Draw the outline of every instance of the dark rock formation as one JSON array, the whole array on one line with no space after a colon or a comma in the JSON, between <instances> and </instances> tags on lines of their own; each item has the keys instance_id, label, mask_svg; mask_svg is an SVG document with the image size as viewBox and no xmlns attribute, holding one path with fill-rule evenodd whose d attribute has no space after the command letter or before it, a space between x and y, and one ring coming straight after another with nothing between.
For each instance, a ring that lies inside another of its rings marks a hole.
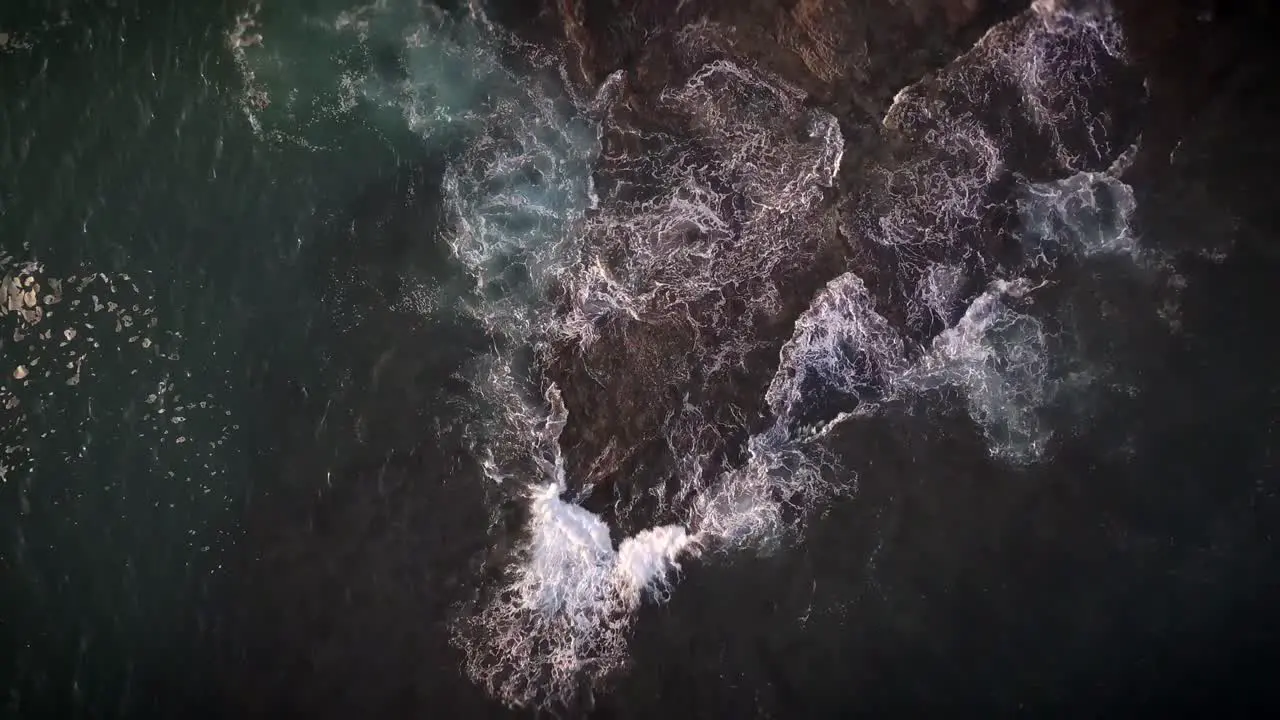
<instances>
[{"instance_id":1,"label":"dark rock formation","mask_svg":"<svg viewBox=\"0 0 1280 720\"><path fill-rule=\"evenodd\" d=\"M1025 143L1006 158L1000 176L980 187L984 209L956 227L939 228L949 239L914 250L909 258L871 239L862 224L896 201L884 178L898 168L930 164L953 167L980 161L925 142L933 127L887 127L881 123L900 89L924 78L925 102L967 110L975 103L933 74L970 49L988 27L1026 8L1026 2L918 1L900 3L799 1L735 3L677 3L559 0L535 19L544 29L551 13L559 20L573 76L583 94L593 92L610 72L624 70L612 116L605 121L605 157L597 171L597 187L608 189L619 181L616 157L666 162L669 147L646 146L641 139L659 136L699 140L699 128L663 99L711 62L725 59L776 77L799 92L804 104L835 115L845 145L836 181L803 232L812 234L769 277L744 284L728 277L700 298L683 301L681 314L611 322L586 351L573 342L557 344L544 359L548 379L560 385L571 418L563 436L571 481L595 488L587 507L602 511L619 502L630 504L684 469L674 467L680 456L702 456L701 472L711 475L738 458L744 436L767 421L762 394L775 370L778 351L815 292L840 273L854 269L867 284L880 312L919 344L943 329L939 318L909 308L930 267L946 262L963 268L964 292L969 298L990 279L990 269L1012 258L1010 198L1015 173L1030 180L1062 177L1048 136L1024 122L997 101L977 123L999 138L1014 133ZM1089 102L1108 109L1107 142L1093 152L1087 130L1052 140L1087 159L1081 169L1104 170L1135 137L1143 95L1137 75L1102 67L1109 80ZM679 437L669 427L690 411L711 421L694 437ZM709 359L736 343L751 349L735 355L727 370L708 371ZM989 58L979 55L947 72L985 73ZM919 206L921 228L934 210L925 199ZM765 311L758 299L772 293L779 299ZM1009 81L991 76L983 82L1000 89ZM623 181L642 188L645 181L625 176ZM1013 104L1017 103L1016 87L1005 89Z\"/></svg>"}]
</instances>

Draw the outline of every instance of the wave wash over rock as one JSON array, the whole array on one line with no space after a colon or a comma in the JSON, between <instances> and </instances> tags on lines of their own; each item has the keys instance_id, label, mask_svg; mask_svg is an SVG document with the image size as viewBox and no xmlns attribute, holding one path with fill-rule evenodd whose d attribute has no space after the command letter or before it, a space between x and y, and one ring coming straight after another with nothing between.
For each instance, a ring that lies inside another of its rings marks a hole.
<instances>
[{"instance_id":1,"label":"wave wash over rock","mask_svg":"<svg viewBox=\"0 0 1280 720\"><path fill-rule=\"evenodd\" d=\"M500 348L478 374L481 392L498 411L496 430L478 444L492 479L520 486L528 514L524 539L509 558L503 584L456 626L471 676L511 705L562 704L625 666L634 609L646 598L666 600L681 559L710 551L764 547L797 528L805 513L854 488L849 472L837 483L820 441L843 420L874 417L876 405L950 386L964 394L995 455L1016 462L1034 461L1045 449L1046 432L1037 415L1057 387L1048 379L1050 343L1044 324L1021 308L1042 277L1055 268L1041 252L999 258L983 243L984 221L999 206L1032 222L1051 192L1090 182L1117 189L1117 158L1130 140L1109 121L1110 83L1126 67L1117 25L1104 4L1042 3L994 29L951 66L900 92L883 130L905 142L909 152L870 174L883 182L841 201L840 223L849 237L883 246L894 255L905 326L887 320L861 276L851 271L829 282L799 317L762 399L769 421L748 437L738 466L707 472L730 432L747 432L745 419L728 432L699 395L733 372L761 342L760 323L778 310L788 272L815 262L828 223L823 188L833 187L846 150L834 117L805 106L803 94L761 70L721 58L697 59L716 31L704 26L687 30L686 76L664 89L650 110L668 119L664 127L646 127L623 74L614 74L579 111L599 122L595 181L588 191L590 206L560 225L567 236L509 244L535 256L521 267L550 295L537 302L536 323L508 325L509 348ZM645 528L636 502L616 503L612 513L639 528L615 546L605 520L577 502L592 492L597 468L619 468L630 449L615 436L598 456L569 464L562 446L571 413L560 384L526 371L521 346L544 365L567 347L595 388L573 408L609 414L611 388L685 386L685 397L652 423L679 473L670 479L651 478L648 492L669 524ZM511 195L478 193L458 209L457 255L481 278L488 266L473 249L494 244L474 237L476 209L505 207ZM564 168L563 147L537 142L457 167L458 178L529 162ZM645 354L654 327L687 361ZM1127 233L1127 214L1099 232ZM534 101L524 108L521 127L539 112ZM726 287L749 301L735 309ZM599 350L620 341L624 354ZM941 333L918 332L939 321ZM569 478L573 466L592 477Z\"/></svg>"},{"instance_id":2,"label":"wave wash over rock","mask_svg":"<svg viewBox=\"0 0 1280 720\"><path fill-rule=\"evenodd\" d=\"M1024 302L1066 255L1133 250L1127 227L1132 195L1118 178L1117 156L1135 140L1112 120L1111 109L1132 87L1111 82L1127 67L1118 27L1105 2L1035 2L1028 11L991 29L967 54L900 92L879 130L890 156L848 157L837 119L778 77L734 58L728 31L696 24L674 40L669 83L647 96L631 87L638 80L619 70L587 99L565 94L558 59L505 34L476 7L455 16L409 0L392 0L346 10L317 24L348 54L371 59L393 48L404 73L345 76L317 102L339 113L367 107L378 124L395 123L450 158L443 182L447 242L472 283L462 305L493 337L493 350L470 369L480 407L473 426L474 451L500 502L518 508L523 525L516 545L489 556L499 575L453 625L469 676L512 706L561 706L626 666L634 610L647 599L666 601L682 559L735 549L759 549L798 529L806 513L855 488L851 472L836 472L821 443L841 422L873 421L878 406L945 388L960 391L996 455L1018 463L1037 459L1048 435L1037 414L1057 387L1049 378L1051 337ZM800 278L813 276L836 232L893 265L889 281L855 267L838 267L815 284L808 308L788 308ZM748 380L759 386L757 405L743 407L722 399ZM834 199L838 176L849 165L865 175L855 189ZM657 477L641 448L655 446L671 470ZM1099 188L1119 200L1113 213L1088 204ZM265 83L278 65L258 64L250 78ZM744 367L775 362L759 382ZM994 216L1020 218L1020 229L992 223ZM613 489L613 505L586 509ZM1013 234L1013 253L993 242Z\"/></svg>"}]
</instances>

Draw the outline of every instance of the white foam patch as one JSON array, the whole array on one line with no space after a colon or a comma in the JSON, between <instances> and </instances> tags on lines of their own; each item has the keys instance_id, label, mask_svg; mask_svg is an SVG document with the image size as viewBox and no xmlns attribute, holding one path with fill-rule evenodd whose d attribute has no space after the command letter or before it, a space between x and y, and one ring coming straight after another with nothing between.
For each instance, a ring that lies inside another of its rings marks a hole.
<instances>
[{"instance_id":1,"label":"white foam patch","mask_svg":"<svg viewBox=\"0 0 1280 720\"><path fill-rule=\"evenodd\" d=\"M893 378L906 368L905 350L901 339L885 318L876 313L873 302L862 280L854 273L847 273L828 283L797 321L793 337L781 349L778 371L766 392L766 400L775 418L788 424L805 420L813 403L844 402L846 411L865 410L868 403L873 404L888 394Z\"/></svg>"},{"instance_id":2,"label":"white foam patch","mask_svg":"<svg viewBox=\"0 0 1280 720\"><path fill-rule=\"evenodd\" d=\"M959 322L936 337L928 353L897 381L904 390L925 392L945 387L960 388L966 396L970 416L984 431L992 454L1020 464L1040 459L1052 434L1038 414L1053 397L1056 386L1049 373L1050 352L1049 338L1042 321L1016 307L1016 303L1033 289L1026 280L998 281L974 301Z\"/></svg>"},{"instance_id":3,"label":"white foam patch","mask_svg":"<svg viewBox=\"0 0 1280 720\"><path fill-rule=\"evenodd\" d=\"M975 300L957 324L938 336L910 372L894 383L894 392L910 393L947 386L963 391L973 419L986 433L994 454L1019 463L1041 458L1050 434L1038 417L1055 392L1044 322L1012 306L1026 282L1012 277L1045 278L1067 257L1078 260L1122 254L1149 268L1163 262L1140 249L1130 221L1136 205L1132 189L1119 179L1138 150L1112 117L1117 90L1133 85L1119 24L1108 2L1036 2L1031 10L990 29L971 50L939 72L901 90L883 121L889 134L907 143L906 155L879 172L880 181L845 211L846 231L893 248L897 256L894 279L907 301L907 325L921 331L941 320L948 324L964 306L963 287L984 276L998 280ZM1025 260L1012 268L989 256L989 217L1008 201L999 188L1012 183ZM1031 183L1020 173L1060 173L1062 179Z\"/></svg>"},{"instance_id":4,"label":"white foam patch","mask_svg":"<svg viewBox=\"0 0 1280 720\"><path fill-rule=\"evenodd\" d=\"M919 306L925 309L936 319L950 325L950 319L964 301L963 293L965 284L968 278L965 270L962 266L944 263L939 263L930 268L918 290Z\"/></svg>"},{"instance_id":5,"label":"white foam patch","mask_svg":"<svg viewBox=\"0 0 1280 720\"><path fill-rule=\"evenodd\" d=\"M897 255L896 281L909 301L908 322L917 329L930 326L936 264L976 268L984 272L1001 270L985 246L994 230L987 225L998 205L1005 202L1004 188L1021 173L1075 173L1105 165L1131 140L1113 119L1116 88L1133 85L1119 26L1107 2L1039 3L1034 8L992 28L968 51L942 70L900 90L883 120L888 136L904 146L887 164L870 167L871 184L845 201L841 220L847 234L891 246Z\"/></svg>"},{"instance_id":6,"label":"white foam patch","mask_svg":"<svg viewBox=\"0 0 1280 720\"><path fill-rule=\"evenodd\" d=\"M988 47L1003 70L1016 80L1025 112L1049 135L1058 164L1067 170L1084 170L1086 166L1115 155L1119 148L1107 125L1111 110L1097 97L1128 59L1120 23L1108 1L1092 0L1085 2L1036 2L1025 16L1025 25L1016 42L993 43Z\"/></svg>"},{"instance_id":7,"label":"white foam patch","mask_svg":"<svg viewBox=\"0 0 1280 720\"><path fill-rule=\"evenodd\" d=\"M602 158L610 188L602 191L588 220L584 261L563 278L574 303L555 327L557 336L575 338L586 349L598 335L597 328L614 316L655 319L684 316L692 325L718 334L731 333L731 321L720 313L694 319L688 309L730 287L749 287L753 299L748 313L772 313L778 305L778 291L771 280L778 269L801 266L815 252L822 188L832 186L843 154L843 139L833 115L803 107L803 95L768 73L721 59L702 66L682 84L663 91L660 110L689 123L687 138L635 128L624 118L607 115L605 124L620 135L637 137L651 152L640 157L610 154ZM722 346L728 364L750 345L745 341L740 347ZM789 129L804 126L804 136L797 139Z\"/></svg>"},{"instance_id":8,"label":"white foam patch","mask_svg":"<svg viewBox=\"0 0 1280 720\"><path fill-rule=\"evenodd\" d=\"M582 626L603 609L630 610L638 604L645 593L663 589L668 571L678 566L676 561L689 545L690 539L683 527L667 526L646 530L624 540L616 551L613 546L608 527L601 518L576 505L562 500L563 486L551 483L534 488L530 502L528 558L520 567L519 578L513 585L523 605L544 614L564 614L576 619L572 624Z\"/></svg>"},{"instance_id":9,"label":"white foam patch","mask_svg":"<svg viewBox=\"0 0 1280 720\"><path fill-rule=\"evenodd\" d=\"M1161 263L1140 247L1132 226L1136 203L1133 189L1118 178L1137 149L1137 145L1124 154L1106 172L1079 172L1057 181L1024 185L1017 204L1023 227L1020 236L1028 255L1029 266L1052 269L1065 254L1087 258L1106 255L1124 255L1139 263Z\"/></svg>"},{"instance_id":10,"label":"white foam patch","mask_svg":"<svg viewBox=\"0 0 1280 720\"><path fill-rule=\"evenodd\" d=\"M1000 145L975 118L960 110L932 107L935 103L917 95L900 93L885 120L885 125L917 140L914 155L890 168L876 170L873 175L884 184L881 203L858 208L856 212L858 233L874 241L898 248L909 258L912 246L946 246L954 243L959 233L975 229L990 208L989 190L1005 170Z\"/></svg>"},{"instance_id":11,"label":"white foam patch","mask_svg":"<svg viewBox=\"0 0 1280 720\"><path fill-rule=\"evenodd\" d=\"M495 696L512 705L548 705L571 701L583 681L594 683L625 666L627 659L627 642L634 611L646 597L666 599L671 574L679 570L681 557L698 553L698 541L679 526L663 526L645 530L623 540L615 550L607 524L598 516L563 498L563 461L555 441L564 422L555 386L547 393L552 406L541 433L550 439L553 456L541 466L549 481L528 488L529 519L524 540L515 552L516 560L507 567L507 580L481 612L463 619L455 628L458 644L467 656L467 672Z\"/></svg>"}]
</instances>

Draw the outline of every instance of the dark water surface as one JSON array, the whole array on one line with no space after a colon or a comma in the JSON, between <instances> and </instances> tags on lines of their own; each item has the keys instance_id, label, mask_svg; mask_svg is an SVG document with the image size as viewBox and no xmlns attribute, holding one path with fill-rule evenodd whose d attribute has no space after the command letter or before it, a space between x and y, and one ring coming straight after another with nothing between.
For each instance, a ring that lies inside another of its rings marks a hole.
<instances>
[{"instance_id":1,"label":"dark water surface","mask_svg":"<svg viewBox=\"0 0 1280 720\"><path fill-rule=\"evenodd\" d=\"M156 361L113 337L87 362L83 382L75 389L46 381L47 397L24 396L25 427L6 430L3 443L29 447L32 461L0 486L3 538L2 609L4 713L21 717L134 716L148 712L177 713L201 694L222 692L209 681L209 643L224 612L213 593L228 582L234 553L243 551L243 511L280 481L263 473L263 461L281 441L276 410L287 388L299 392L317 379L327 347L309 341L329 270L313 256L329 208L340 208L361 192L361 183L396 169L399 159L381 143L334 168L322 154L280 153L255 137L238 106L240 79L225 42L234 11L222 3L4 3L0 23L9 40L0 52L0 163L0 236L5 256L42 263L50 277L127 274L155 308L157 344L175 359ZM185 414L186 442L150 437L144 398L166 380L178 395L208 403ZM8 376L29 350L6 336L3 355ZM61 329L55 312L44 325Z\"/></svg>"},{"instance_id":2,"label":"dark water surface","mask_svg":"<svg viewBox=\"0 0 1280 720\"><path fill-rule=\"evenodd\" d=\"M0 430L0 446L19 447L0 487L0 717L480 717L507 713L462 676L447 624L473 597L493 524L486 488L464 436L467 388L456 372L491 342L472 322L405 311L405 272L453 288L461 275L439 238L440 178L450 147L428 147L375 122L344 128L339 151L265 142L244 112L243 78L226 41L239 7L218 2L10 2L0 10L0 186L0 256L42 263L48 277L127 274L156 316L153 353L104 326L76 331L101 336L77 386L33 374ZM634 667L592 706L600 717L801 717L982 711L1124 716L1131 709L1184 713L1276 709L1280 696L1272 681L1280 667L1280 543L1280 332L1275 289L1280 263L1270 173L1280 154L1269 127L1277 102L1247 71L1223 79L1225 97L1186 138L1176 176L1136 185L1143 240L1180 251L1179 333L1149 314L1150 292L1097 266L1081 266L1055 293L1073 308L1087 356L1116 366L1132 392L1105 392L1085 418L1059 408L1074 430L1053 443L1053 462L1022 468L993 459L956 398L954 411L931 416L900 407L873 424L841 426L832 446L859 474L858 493L814 519L802 542L770 555L687 566L674 602L641 608L631 649ZM37 352L4 324L4 378ZM176 424L152 412L159 382L180 406L205 400ZM42 323L58 334L77 312L61 304Z\"/></svg>"}]
</instances>

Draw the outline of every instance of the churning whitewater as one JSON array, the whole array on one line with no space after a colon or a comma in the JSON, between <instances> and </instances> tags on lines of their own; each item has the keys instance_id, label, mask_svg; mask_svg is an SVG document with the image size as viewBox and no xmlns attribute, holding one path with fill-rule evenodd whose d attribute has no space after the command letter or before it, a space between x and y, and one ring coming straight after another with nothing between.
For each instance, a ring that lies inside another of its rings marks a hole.
<instances>
[{"instance_id":1,"label":"churning whitewater","mask_svg":"<svg viewBox=\"0 0 1280 720\"><path fill-rule=\"evenodd\" d=\"M682 562L800 540L805 515L856 490L856 459L833 457L823 441L849 423L875 423L880 410L894 403L924 412L961 404L995 456L1014 464L1039 462L1051 452L1055 431L1043 410L1105 371L1074 355L1070 332L1041 295L1061 271L1103 256L1122 257L1154 284L1164 278L1163 262L1140 247L1131 227L1135 196L1120 178L1140 140L1137 129L1114 120L1146 92L1126 60L1123 38L1107 2L1045 2L989 30L968 53L899 92L878 131L892 153L863 158L846 146L839 120L780 78L733 56L727 34L709 23L692 26L674 44L685 72L650 102L629 90L634 78L619 70L586 98L564 89L557 59L504 34L477 6L458 17L408 2L383 2L314 20L334 45L369 66L304 94L312 115L365 114L366 121L405 127L450 158L443 182L447 241L470 286L456 306L490 333L493 349L468 369L476 400L472 437L475 458L495 488L495 527L501 506L520 503L525 528L516 548L493 552L503 574L455 624L455 638L471 677L508 705L563 704L626 666L635 608L673 596ZM305 131L263 110L274 85L296 84L285 56L242 41L247 17L233 38L247 79L246 110L266 137L306 144ZM667 472L634 460L639 451L622 430L602 440L572 422L634 414L635 436L656 444ZM758 388L759 412L719 401L761 351L771 355L775 374ZM874 248L893 265L892 276L872 279L856 261L822 275L830 245L842 243ZM671 386L682 389L652 417L620 407L618 397ZM792 313L786 298L796 278L822 276L814 294ZM368 59L387 46L397 49L404 73L379 74ZM875 182L837 194L842 168L857 163ZM623 486L640 489L589 512L584 501Z\"/></svg>"}]
</instances>

